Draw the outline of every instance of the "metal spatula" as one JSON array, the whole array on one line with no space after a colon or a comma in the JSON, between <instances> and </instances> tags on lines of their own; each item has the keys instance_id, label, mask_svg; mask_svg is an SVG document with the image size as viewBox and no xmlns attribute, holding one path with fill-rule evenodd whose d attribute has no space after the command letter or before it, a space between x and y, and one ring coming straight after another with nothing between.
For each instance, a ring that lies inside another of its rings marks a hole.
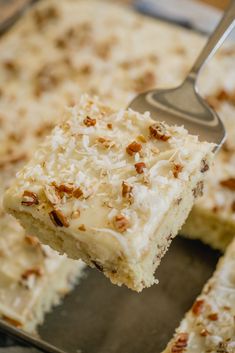
<instances>
[{"instance_id":1,"label":"metal spatula","mask_svg":"<svg viewBox=\"0 0 235 353\"><path fill-rule=\"evenodd\" d=\"M235 25L235 0L232 0L222 19L212 34L188 75L181 85L177 88L161 90L154 90L148 91L139 95L130 103L129 108L141 112L149 111L153 119L165 121L168 125L183 125L191 134L198 135L201 141L206 141L216 143L216 150L220 147L225 139L226 134L224 126L218 115L209 106L203 99L198 92L196 83L198 75L202 67L206 62L216 51L224 41Z\"/></svg>"}]
</instances>

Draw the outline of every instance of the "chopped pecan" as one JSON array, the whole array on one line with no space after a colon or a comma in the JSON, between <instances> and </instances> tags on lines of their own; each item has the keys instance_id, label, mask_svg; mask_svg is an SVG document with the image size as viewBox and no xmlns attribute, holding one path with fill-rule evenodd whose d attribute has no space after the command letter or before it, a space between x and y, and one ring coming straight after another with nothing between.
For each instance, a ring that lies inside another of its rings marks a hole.
<instances>
[{"instance_id":1,"label":"chopped pecan","mask_svg":"<svg viewBox=\"0 0 235 353\"><path fill-rule=\"evenodd\" d=\"M77 228L81 231L86 231L86 228L84 224L82 224Z\"/></svg>"},{"instance_id":2,"label":"chopped pecan","mask_svg":"<svg viewBox=\"0 0 235 353\"><path fill-rule=\"evenodd\" d=\"M115 145L114 141L113 141L110 139L102 137L99 137L97 140L102 146L106 148L110 148L114 146Z\"/></svg>"},{"instance_id":3,"label":"chopped pecan","mask_svg":"<svg viewBox=\"0 0 235 353\"><path fill-rule=\"evenodd\" d=\"M23 194L23 198L21 202L22 205L27 206L37 205L39 204L39 200L37 194L33 192L26 190L25 190Z\"/></svg>"},{"instance_id":4,"label":"chopped pecan","mask_svg":"<svg viewBox=\"0 0 235 353\"><path fill-rule=\"evenodd\" d=\"M96 124L96 119L93 119L87 116L84 120L85 121L83 121L86 126L89 127L97 125Z\"/></svg>"},{"instance_id":5,"label":"chopped pecan","mask_svg":"<svg viewBox=\"0 0 235 353\"><path fill-rule=\"evenodd\" d=\"M166 141L171 137L167 131L165 125L163 123L159 122L155 123L149 127L150 135L152 137L158 140Z\"/></svg>"},{"instance_id":6,"label":"chopped pecan","mask_svg":"<svg viewBox=\"0 0 235 353\"><path fill-rule=\"evenodd\" d=\"M56 185L56 183L52 183L52 184L60 194L61 194L65 193L70 195L71 194L73 193L74 187L73 185L68 184L64 184Z\"/></svg>"},{"instance_id":7,"label":"chopped pecan","mask_svg":"<svg viewBox=\"0 0 235 353\"><path fill-rule=\"evenodd\" d=\"M204 328L204 330L203 328L200 332L200 336L205 337L209 335L209 331L208 330Z\"/></svg>"},{"instance_id":8,"label":"chopped pecan","mask_svg":"<svg viewBox=\"0 0 235 353\"><path fill-rule=\"evenodd\" d=\"M135 164L135 168L137 173L140 174L142 174L143 173L145 168L146 168L146 164L143 162L139 162Z\"/></svg>"},{"instance_id":9,"label":"chopped pecan","mask_svg":"<svg viewBox=\"0 0 235 353\"><path fill-rule=\"evenodd\" d=\"M173 166L173 171L172 171L175 178L178 178L179 175L183 169L183 166L179 164L175 164L175 162Z\"/></svg>"},{"instance_id":10,"label":"chopped pecan","mask_svg":"<svg viewBox=\"0 0 235 353\"><path fill-rule=\"evenodd\" d=\"M201 181L197 183L196 187L192 190L194 198L196 198L203 195L204 184L203 181Z\"/></svg>"},{"instance_id":11,"label":"chopped pecan","mask_svg":"<svg viewBox=\"0 0 235 353\"><path fill-rule=\"evenodd\" d=\"M127 230L129 226L129 222L127 218L122 214L119 214L115 216L114 221L115 228L120 232L122 233L126 231Z\"/></svg>"},{"instance_id":12,"label":"chopped pecan","mask_svg":"<svg viewBox=\"0 0 235 353\"><path fill-rule=\"evenodd\" d=\"M30 269L29 269L22 273L21 276L22 279L27 280L29 276L30 277L32 275L36 276L37 277L41 277L43 274L43 272L41 268L32 268Z\"/></svg>"},{"instance_id":13,"label":"chopped pecan","mask_svg":"<svg viewBox=\"0 0 235 353\"><path fill-rule=\"evenodd\" d=\"M107 123L107 128L111 130L112 130L113 126L111 123Z\"/></svg>"},{"instance_id":14,"label":"chopped pecan","mask_svg":"<svg viewBox=\"0 0 235 353\"><path fill-rule=\"evenodd\" d=\"M220 181L220 185L233 191L235 191L235 178L232 177L224 180L222 180Z\"/></svg>"},{"instance_id":15,"label":"chopped pecan","mask_svg":"<svg viewBox=\"0 0 235 353\"><path fill-rule=\"evenodd\" d=\"M192 313L197 316L200 314L201 314L202 311L204 306L204 300L196 300L193 305L192 309Z\"/></svg>"},{"instance_id":16,"label":"chopped pecan","mask_svg":"<svg viewBox=\"0 0 235 353\"><path fill-rule=\"evenodd\" d=\"M78 199L83 196L83 192L81 188L79 187L77 188L73 191L73 196Z\"/></svg>"},{"instance_id":17,"label":"chopped pecan","mask_svg":"<svg viewBox=\"0 0 235 353\"><path fill-rule=\"evenodd\" d=\"M171 348L171 353L183 353L187 347L188 339L188 333L179 333L176 338L176 339Z\"/></svg>"},{"instance_id":18,"label":"chopped pecan","mask_svg":"<svg viewBox=\"0 0 235 353\"><path fill-rule=\"evenodd\" d=\"M55 226L64 227L69 227L69 224L67 219L64 215L60 210L57 209L52 211L49 214L51 220L54 224Z\"/></svg>"},{"instance_id":19,"label":"chopped pecan","mask_svg":"<svg viewBox=\"0 0 235 353\"><path fill-rule=\"evenodd\" d=\"M133 195L132 194L133 186L132 186L128 184L124 181L122 183L122 195L124 198L131 199Z\"/></svg>"},{"instance_id":20,"label":"chopped pecan","mask_svg":"<svg viewBox=\"0 0 235 353\"><path fill-rule=\"evenodd\" d=\"M132 142L132 143L127 146L126 151L129 155L133 156L136 153L141 151L142 147L143 146L135 141Z\"/></svg>"},{"instance_id":21,"label":"chopped pecan","mask_svg":"<svg viewBox=\"0 0 235 353\"><path fill-rule=\"evenodd\" d=\"M213 313L208 315L208 319L212 321L217 321L218 319L218 314L217 313Z\"/></svg>"},{"instance_id":22,"label":"chopped pecan","mask_svg":"<svg viewBox=\"0 0 235 353\"><path fill-rule=\"evenodd\" d=\"M205 159L203 159L201 163L201 170L200 168L201 173L204 173L209 170L209 166Z\"/></svg>"}]
</instances>

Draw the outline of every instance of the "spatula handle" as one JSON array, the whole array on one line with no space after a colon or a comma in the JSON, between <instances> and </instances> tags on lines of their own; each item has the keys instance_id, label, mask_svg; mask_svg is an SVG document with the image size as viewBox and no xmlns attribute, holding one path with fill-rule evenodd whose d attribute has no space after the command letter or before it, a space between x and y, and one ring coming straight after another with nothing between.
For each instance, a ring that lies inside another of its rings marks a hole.
<instances>
[{"instance_id":1,"label":"spatula handle","mask_svg":"<svg viewBox=\"0 0 235 353\"><path fill-rule=\"evenodd\" d=\"M212 57L217 50L222 44L226 38L235 26L235 0L231 0L230 4L224 14L222 18L216 28L210 36L206 44L189 73L188 78L196 80L198 74L200 70L210 57Z\"/></svg>"}]
</instances>

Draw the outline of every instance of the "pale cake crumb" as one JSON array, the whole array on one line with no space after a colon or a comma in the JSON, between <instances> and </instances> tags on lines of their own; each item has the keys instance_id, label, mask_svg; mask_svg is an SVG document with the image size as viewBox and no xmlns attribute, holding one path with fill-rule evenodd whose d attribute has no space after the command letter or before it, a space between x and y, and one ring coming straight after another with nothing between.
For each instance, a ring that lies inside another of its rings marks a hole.
<instances>
[{"instance_id":1,"label":"pale cake crumb","mask_svg":"<svg viewBox=\"0 0 235 353\"><path fill-rule=\"evenodd\" d=\"M97 100L83 94L78 105L68 109L64 121L55 128L35 154L33 158L17 175L17 179L5 196L4 204L7 210L18 218L27 231L37 236L43 242L75 259L80 258L93 267L99 268L113 283L124 284L133 289L138 291L155 283L154 272L171 241L186 219L195 199L202 194L204 177L211 164L214 145L204 142L199 142L198 138L189 134L182 126L168 126L164 123L153 121L148 113L142 114L129 110L114 110ZM144 142L139 142L139 136L143 136ZM107 128L108 124L112 124L112 129Z\"/></svg>"}]
</instances>

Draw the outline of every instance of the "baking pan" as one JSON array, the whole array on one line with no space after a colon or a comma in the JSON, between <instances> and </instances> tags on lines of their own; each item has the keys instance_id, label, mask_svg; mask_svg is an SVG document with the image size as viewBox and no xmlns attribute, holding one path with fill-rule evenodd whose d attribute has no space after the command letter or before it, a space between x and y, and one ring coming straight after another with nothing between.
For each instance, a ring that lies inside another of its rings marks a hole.
<instances>
[{"instance_id":1,"label":"baking pan","mask_svg":"<svg viewBox=\"0 0 235 353\"><path fill-rule=\"evenodd\" d=\"M47 314L43 324L39 328L39 338L31 336L1 321L0 329L14 337L29 343L45 352L58 353L159 353L163 350L183 316L190 307L206 281L212 274L219 257L220 253L214 250L198 241L176 237L156 273L160 283L144 290L140 293L136 293L124 287L113 286L98 270L86 268L84 277L71 293L63 300L62 304L54 308L51 313Z\"/></svg>"},{"instance_id":2,"label":"baking pan","mask_svg":"<svg viewBox=\"0 0 235 353\"><path fill-rule=\"evenodd\" d=\"M207 279L212 275L219 257L220 253L214 250L198 241L177 237L173 242L155 275L161 282L138 294L124 287L113 286L104 276L96 270L87 268L83 277L73 291L63 300L62 304L54 308L51 313L47 314L43 324L39 328L39 336L30 335L0 320L0 330L13 338L45 352L56 353L159 353L163 350L186 311L189 309L196 297L200 292ZM20 16L25 6L4 23L0 24L0 30L5 30Z\"/></svg>"}]
</instances>

